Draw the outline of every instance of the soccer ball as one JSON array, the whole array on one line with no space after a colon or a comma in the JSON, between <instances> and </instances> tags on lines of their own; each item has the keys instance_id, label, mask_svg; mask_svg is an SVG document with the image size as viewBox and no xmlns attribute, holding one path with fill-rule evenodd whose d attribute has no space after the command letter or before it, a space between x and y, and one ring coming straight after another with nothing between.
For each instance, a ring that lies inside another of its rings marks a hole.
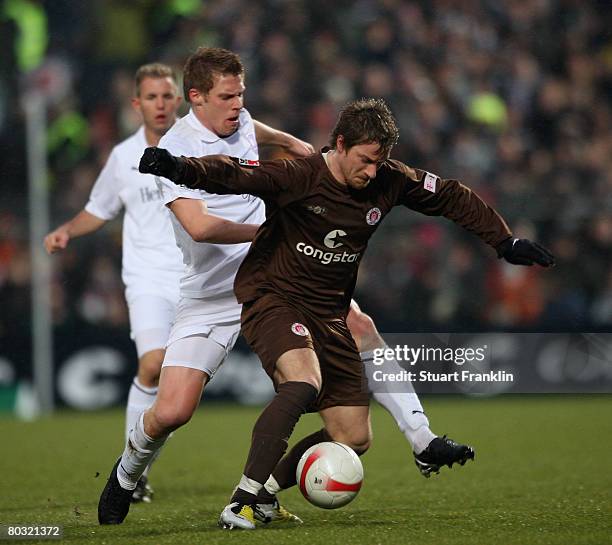
<instances>
[{"instance_id":1,"label":"soccer ball","mask_svg":"<svg viewBox=\"0 0 612 545\"><path fill-rule=\"evenodd\" d=\"M358 456L350 447L338 442L322 442L311 447L303 454L297 466L296 475L297 482L304 497L312 504L325 509L334 509L344 506L354 499L362 486L363 478L363 467Z\"/></svg>"}]
</instances>

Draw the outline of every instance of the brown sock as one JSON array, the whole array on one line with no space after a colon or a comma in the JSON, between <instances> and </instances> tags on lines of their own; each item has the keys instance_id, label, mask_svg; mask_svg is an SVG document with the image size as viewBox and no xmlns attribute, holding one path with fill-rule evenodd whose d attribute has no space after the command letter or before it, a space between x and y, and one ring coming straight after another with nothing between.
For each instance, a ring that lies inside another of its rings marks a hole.
<instances>
[{"instance_id":1,"label":"brown sock","mask_svg":"<svg viewBox=\"0 0 612 545\"><path fill-rule=\"evenodd\" d=\"M256 503L261 504L269 504L273 503L276 498L276 496L268 492L265 488L266 487L262 487L262 488L257 496L257 498Z\"/></svg>"},{"instance_id":2,"label":"brown sock","mask_svg":"<svg viewBox=\"0 0 612 545\"><path fill-rule=\"evenodd\" d=\"M287 449L287 442L297 422L301 416L316 399L318 392L315 387L305 382L290 381L281 384L275 397L263 411L254 426L251 445L244 472L245 476L263 485ZM244 504L256 503L257 496L238 487L230 502L235 501Z\"/></svg>"}]
</instances>

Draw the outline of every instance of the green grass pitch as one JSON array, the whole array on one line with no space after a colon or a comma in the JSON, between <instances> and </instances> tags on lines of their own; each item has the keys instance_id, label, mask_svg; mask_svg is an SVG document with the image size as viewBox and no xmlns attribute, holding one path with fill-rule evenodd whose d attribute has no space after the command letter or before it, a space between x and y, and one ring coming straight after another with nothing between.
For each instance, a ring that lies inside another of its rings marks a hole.
<instances>
[{"instance_id":1,"label":"green grass pitch","mask_svg":"<svg viewBox=\"0 0 612 545\"><path fill-rule=\"evenodd\" d=\"M123 414L119 411L90 414L66 412L29 424L0 417L0 524L64 525L63 543L125 545L156 544L264 544L329 545L334 544L499 545L602 545L612 543L612 396L513 396L490 399L429 397L425 402L433 430L474 445L477 460L449 471L447 467L427 481L417 473L408 445L387 413L378 406L373 407L374 446L363 458L366 479L358 499L344 508L328 512L309 505L294 488L282 496L285 505L303 518L306 524L296 527L273 525L250 532L224 532L216 527L217 517L241 473L251 428L260 409L205 403L187 427L178 431L166 446L150 477L157 496L152 504L133 506L125 524L115 527L97 526L96 504L109 470L122 448ZM309 415L300 421L294 439L321 426L317 415Z\"/></svg>"}]
</instances>

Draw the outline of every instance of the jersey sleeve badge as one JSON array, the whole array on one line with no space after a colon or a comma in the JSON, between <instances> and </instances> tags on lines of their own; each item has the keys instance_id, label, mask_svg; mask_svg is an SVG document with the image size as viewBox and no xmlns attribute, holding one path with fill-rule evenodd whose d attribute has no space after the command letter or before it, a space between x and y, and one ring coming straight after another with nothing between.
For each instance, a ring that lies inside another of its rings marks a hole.
<instances>
[{"instance_id":1,"label":"jersey sleeve badge","mask_svg":"<svg viewBox=\"0 0 612 545\"><path fill-rule=\"evenodd\" d=\"M252 160L240 158L238 158L238 164L242 167L253 168L261 166L259 160Z\"/></svg>"},{"instance_id":2,"label":"jersey sleeve badge","mask_svg":"<svg viewBox=\"0 0 612 545\"><path fill-rule=\"evenodd\" d=\"M296 322L291 325L291 331L295 334L299 336L303 336L305 337L309 335L309 330L303 324L299 323Z\"/></svg>"},{"instance_id":3,"label":"jersey sleeve badge","mask_svg":"<svg viewBox=\"0 0 612 545\"><path fill-rule=\"evenodd\" d=\"M426 171L425 176L423 182L424 189L430 192L435 193L437 184L438 177Z\"/></svg>"}]
</instances>

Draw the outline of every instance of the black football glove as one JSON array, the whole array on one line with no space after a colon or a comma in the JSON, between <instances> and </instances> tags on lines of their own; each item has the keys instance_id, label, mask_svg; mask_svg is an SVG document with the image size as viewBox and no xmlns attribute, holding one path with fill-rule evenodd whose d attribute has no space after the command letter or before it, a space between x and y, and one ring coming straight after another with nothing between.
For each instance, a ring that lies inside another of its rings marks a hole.
<instances>
[{"instance_id":1,"label":"black football glove","mask_svg":"<svg viewBox=\"0 0 612 545\"><path fill-rule=\"evenodd\" d=\"M139 170L141 173L152 174L164 177L174 182L180 182L185 168L184 162L180 157L176 157L170 154L166 149L154 147L148 147L145 150L139 164Z\"/></svg>"},{"instance_id":2,"label":"black football glove","mask_svg":"<svg viewBox=\"0 0 612 545\"><path fill-rule=\"evenodd\" d=\"M524 239L508 238L497 246L498 257L503 258L508 262L515 265L521 265L532 266L535 262L543 267L549 267L555 265L555 260L553 255L548 250L537 243Z\"/></svg>"}]
</instances>

